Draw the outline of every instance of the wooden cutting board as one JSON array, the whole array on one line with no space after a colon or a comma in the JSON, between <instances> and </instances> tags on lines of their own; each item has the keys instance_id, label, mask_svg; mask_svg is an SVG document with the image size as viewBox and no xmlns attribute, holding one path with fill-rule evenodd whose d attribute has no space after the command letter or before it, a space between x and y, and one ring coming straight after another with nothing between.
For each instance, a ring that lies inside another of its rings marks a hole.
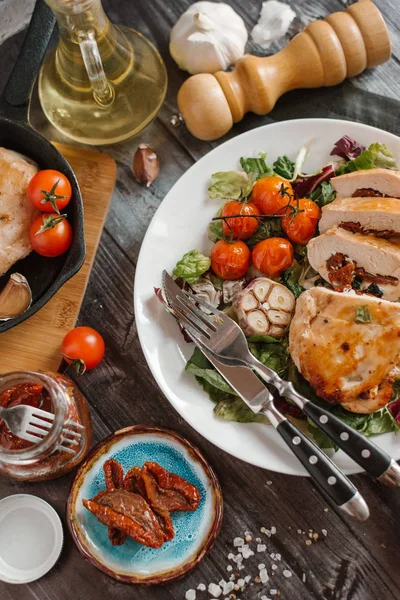
<instances>
[{"instance_id":1,"label":"wooden cutting board","mask_svg":"<svg viewBox=\"0 0 400 600\"><path fill-rule=\"evenodd\" d=\"M0 348L1 364L0 371L4 373L16 370L30 370L57 371L62 360L60 345L66 333L75 326L86 288L104 224L116 179L116 163L110 156L95 151L59 144L54 144L69 162L77 177L82 193L85 217L86 259L80 271L62 287L50 301L39 311L20 325L0 334Z\"/></svg>"}]
</instances>

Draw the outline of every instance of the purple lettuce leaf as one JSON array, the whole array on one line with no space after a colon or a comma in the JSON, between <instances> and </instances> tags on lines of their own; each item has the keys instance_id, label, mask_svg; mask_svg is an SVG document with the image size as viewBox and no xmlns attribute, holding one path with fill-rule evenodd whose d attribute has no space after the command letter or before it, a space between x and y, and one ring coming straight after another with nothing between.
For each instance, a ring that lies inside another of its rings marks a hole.
<instances>
[{"instance_id":1,"label":"purple lettuce leaf","mask_svg":"<svg viewBox=\"0 0 400 600\"><path fill-rule=\"evenodd\" d=\"M331 156L334 155L338 156L346 160L351 160L359 156L366 148L362 145L348 136L344 136L336 142L334 147L330 154Z\"/></svg>"},{"instance_id":2,"label":"purple lettuce leaf","mask_svg":"<svg viewBox=\"0 0 400 600\"><path fill-rule=\"evenodd\" d=\"M387 407L391 414L393 418L398 424L400 427L400 398L390 403L387 406Z\"/></svg>"},{"instance_id":3,"label":"purple lettuce leaf","mask_svg":"<svg viewBox=\"0 0 400 600\"><path fill-rule=\"evenodd\" d=\"M328 180L335 176L334 168L332 164L326 166L318 173L313 175L307 176L302 176L297 178L295 182L292 183L293 188L297 198L302 198L311 194L315 190L317 186L323 182Z\"/></svg>"}]
</instances>

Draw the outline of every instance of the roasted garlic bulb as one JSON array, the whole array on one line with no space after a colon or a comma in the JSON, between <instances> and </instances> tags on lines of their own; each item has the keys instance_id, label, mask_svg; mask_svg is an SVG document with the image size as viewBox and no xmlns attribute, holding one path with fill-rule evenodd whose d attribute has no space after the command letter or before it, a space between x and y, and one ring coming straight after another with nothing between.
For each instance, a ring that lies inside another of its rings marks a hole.
<instances>
[{"instance_id":1,"label":"roasted garlic bulb","mask_svg":"<svg viewBox=\"0 0 400 600\"><path fill-rule=\"evenodd\" d=\"M233 303L233 306L237 315L239 324L247 336L258 334L266 334L276 338L282 337L287 330L293 315L295 304L295 298L291 291L283 285L265 277L260 277L253 280L245 289L238 293Z\"/></svg>"}]
</instances>

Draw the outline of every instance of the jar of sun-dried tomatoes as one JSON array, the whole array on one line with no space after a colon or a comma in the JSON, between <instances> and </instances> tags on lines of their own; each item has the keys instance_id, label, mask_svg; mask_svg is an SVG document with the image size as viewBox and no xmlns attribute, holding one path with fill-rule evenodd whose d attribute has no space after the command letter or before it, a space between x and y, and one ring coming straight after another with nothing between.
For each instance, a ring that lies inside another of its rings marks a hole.
<instances>
[{"instance_id":1,"label":"jar of sun-dried tomatoes","mask_svg":"<svg viewBox=\"0 0 400 600\"><path fill-rule=\"evenodd\" d=\"M81 462L88 452L92 437L91 419L87 403L73 382L67 377L57 373L25 372L13 372L0 377L0 406L7 408L19 405L26 405L41 409L54 415L51 427L45 436L40 435L37 442L24 440L11 433L4 421L0 418L0 474L21 480L36 481L56 478L68 472Z\"/></svg>"}]
</instances>

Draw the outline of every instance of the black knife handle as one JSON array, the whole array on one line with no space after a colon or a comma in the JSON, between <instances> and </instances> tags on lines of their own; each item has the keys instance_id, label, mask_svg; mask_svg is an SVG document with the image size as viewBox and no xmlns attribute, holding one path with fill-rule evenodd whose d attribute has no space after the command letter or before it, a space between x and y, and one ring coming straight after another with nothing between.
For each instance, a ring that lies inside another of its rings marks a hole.
<instances>
[{"instance_id":1,"label":"black knife handle","mask_svg":"<svg viewBox=\"0 0 400 600\"><path fill-rule=\"evenodd\" d=\"M381 477L391 466L392 458L367 438L346 424L328 411L309 401L305 403L302 410L316 425L323 432L331 439L348 455L367 472L376 478Z\"/></svg>"},{"instance_id":2,"label":"black knife handle","mask_svg":"<svg viewBox=\"0 0 400 600\"><path fill-rule=\"evenodd\" d=\"M364 520L368 518L369 514L367 506L354 485L349 480L327 456L308 438L296 427L286 419L280 422L276 429L289 447L313 479L331 500L340 508L358 520Z\"/></svg>"}]
</instances>

